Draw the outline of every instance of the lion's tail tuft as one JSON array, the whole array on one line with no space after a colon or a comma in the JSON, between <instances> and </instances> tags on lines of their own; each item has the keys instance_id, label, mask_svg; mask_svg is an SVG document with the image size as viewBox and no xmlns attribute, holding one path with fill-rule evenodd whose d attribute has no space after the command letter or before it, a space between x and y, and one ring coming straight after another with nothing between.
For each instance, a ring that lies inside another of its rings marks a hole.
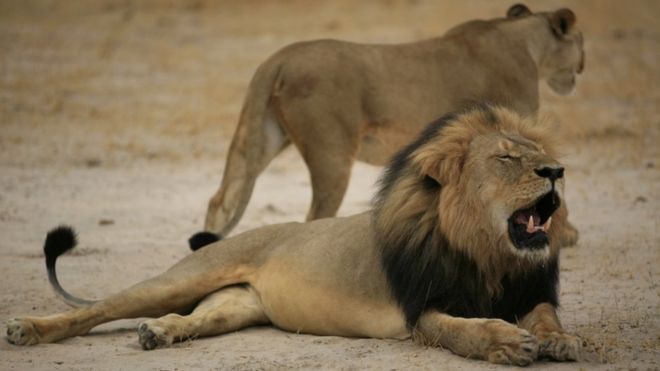
<instances>
[{"instance_id":1,"label":"lion's tail tuft","mask_svg":"<svg viewBox=\"0 0 660 371\"><path fill-rule=\"evenodd\" d=\"M56 262L59 256L74 248L77 244L77 238L75 232L72 227L61 225L48 232L44 245L44 251L49 281L51 285L60 298L69 305L77 308L94 304L96 301L87 300L76 297L70 294L62 288L57 278L56 271Z\"/></svg>"},{"instance_id":2,"label":"lion's tail tuft","mask_svg":"<svg viewBox=\"0 0 660 371\"><path fill-rule=\"evenodd\" d=\"M77 245L77 239L75 231L69 226L62 225L53 229L47 234L44 246L44 252L46 259L46 264L48 269L54 268L57 258Z\"/></svg>"}]
</instances>

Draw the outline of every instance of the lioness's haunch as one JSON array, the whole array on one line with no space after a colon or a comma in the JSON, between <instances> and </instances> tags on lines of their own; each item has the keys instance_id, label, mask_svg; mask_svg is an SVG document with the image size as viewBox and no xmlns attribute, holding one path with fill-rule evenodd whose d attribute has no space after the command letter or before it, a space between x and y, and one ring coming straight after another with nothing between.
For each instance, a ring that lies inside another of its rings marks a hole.
<instances>
[{"instance_id":1,"label":"lioness's haunch","mask_svg":"<svg viewBox=\"0 0 660 371\"><path fill-rule=\"evenodd\" d=\"M576 74L582 71L584 60L582 36L576 25L576 17L570 9L533 13L522 4L510 7L505 18L470 21L450 29L444 36L413 43L390 45L368 45L332 40L323 40L293 44L277 52L259 67L250 84L227 158L221 185L209 202L204 229L221 237L227 236L243 215L252 193L256 179L274 157L293 142L309 168L313 197L307 220L335 216L348 186L351 169L355 159L380 166L393 154L416 137L427 123L450 112L462 109L467 102L484 101L509 107L524 115L536 112L539 106L539 81L544 79L556 93L565 94L573 90ZM568 227L562 245L573 245L577 239L577 230ZM193 240L190 248L200 247L201 240Z\"/></svg>"},{"instance_id":2,"label":"lioness's haunch","mask_svg":"<svg viewBox=\"0 0 660 371\"><path fill-rule=\"evenodd\" d=\"M288 331L312 334L402 339L410 337L421 343L446 348L462 356L485 359L492 362L526 365L541 357L563 360L577 359L580 344L577 338L564 332L556 314L559 253L557 241L567 224L564 197L564 170L557 161L553 143L543 126L505 109L486 106L446 117L430 125L422 135L394 158L381 179L373 210L349 217L267 226L213 243L184 258L166 272L99 302L86 302L63 291L54 273L56 257L73 246L76 240L69 228L59 228L50 233L45 247L52 286L69 303L80 308L47 317L21 317L7 321L7 337L11 343L24 345L55 341L85 333L102 323L122 318L155 317L138 325L139 342L144 349L163 347L180 340L221 334L257 324L271 324Z\"/></svg>"}]
</instances>

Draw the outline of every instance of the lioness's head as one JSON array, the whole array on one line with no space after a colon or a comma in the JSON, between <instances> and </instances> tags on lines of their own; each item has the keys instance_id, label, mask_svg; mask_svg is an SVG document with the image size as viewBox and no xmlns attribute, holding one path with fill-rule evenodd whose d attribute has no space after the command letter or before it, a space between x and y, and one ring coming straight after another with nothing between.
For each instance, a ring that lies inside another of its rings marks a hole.
<instances>
[{"instance_id":1,"label":"lioness's head","mask_svg":"<svg viewBox=\"0 0 660 371\"><path fill-rule=\"evenodd\" d=\"M485 106L452 116L430 126L421 138L399 154L382 180L382 188L377 198L376 211L376 223L386 239L405 234L406 243L421 243L425 239L445 240L450 246L487 265L514 261L535 263L547 259L557 252L557 231L566 223L566 214L563 205L564 169L558 161L549 134L543 126L532 119L525 119L504 108Z\"/></svg>"},{"instance_id":2,"label":"lioness's head","mask_svg":"<svg viewBox=\"0 0 660 371\"><path fill-rule=\"evenodd\" d=\"M559 94L565 95L572 91L576 82L576 74L581 73L584 67L583 35L576 26L576 15L569 9L563 8L553 12L542 12L532 13L525 5L515 4L507 12L507 19L515 32L526 38L530 51L537 62L540 77L546 80L551 89Z\"/></svg>"}]
</instances>

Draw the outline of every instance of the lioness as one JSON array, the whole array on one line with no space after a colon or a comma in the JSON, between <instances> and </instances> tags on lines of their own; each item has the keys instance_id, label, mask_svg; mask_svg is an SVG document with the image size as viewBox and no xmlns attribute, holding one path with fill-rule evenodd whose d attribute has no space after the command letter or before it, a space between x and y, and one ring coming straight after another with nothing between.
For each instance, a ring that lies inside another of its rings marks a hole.
<instances>
[{"instance_id":1,"label":"lioness","mask_svg":"<svg viewBox=\"0 0 660 371\"><path fill-rule=\"evenodd\" d=\"M331 40L323 40L293 44L279 51L260 66L252 79L229 151L221 186L209 202L204 229L223 238L238 223L249 201L256 179L273 158L292 142L298 148L310 172L313 195L307 221L335 215L347 190L352 165L356 159L380 166L395 152L414 138L426 124L473 101L486 101L510 107L524 115L536 112L539 105L539 80L545 80L556 93L566 94L574 88L576 74L583 70L584 57L581 32L575 27L576 17L570 9L533 13L523 5L514 5L508 10L506 18L464 23L448 31L444 36L414 43L394 45L367 45ZM577 238L577 230L567 228L564 244L574 244Z\"/></svg>"},{"instance_id":2,"label":"lioness","mask_svg":"<svg viewBox=\"0 0 660 371\"><path fill-rule=\"evenodd\" d=\"M557 316L558 253L557 237L566 226L563 168L555 159L553 145L543 128L505 109L486 107L447 117L435 123L395 157L383 175L373 210L353 216L262 227L210 245L185 258L163 274L138 284L107 299L71 311L47 317L23 317L7 321L7 336L11 343L22 345L50 342L86 333L103 322L130 317L163 317L143 321L138 327L139 342L145 350L163 347L180 340L226 333L253 325L270 323L285 330L312 334L402 339L410 337L421 343L446 348L462 356L480 358L497 363L527 365L542 356L558 360L575 360L579 350L579 339L564 332ZM74 306L86 303L62 290L54 272L56 256L75 245L75 237L69 228L58 228L49 234L44 245L51 282L63 299Z\"/></svg>"}]
</instances>

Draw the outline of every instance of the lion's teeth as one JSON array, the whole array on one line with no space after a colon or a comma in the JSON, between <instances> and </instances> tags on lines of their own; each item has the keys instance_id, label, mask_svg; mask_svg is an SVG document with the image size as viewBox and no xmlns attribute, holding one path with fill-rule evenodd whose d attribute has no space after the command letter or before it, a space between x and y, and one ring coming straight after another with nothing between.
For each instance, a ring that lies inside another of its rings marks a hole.
<instances>
[{"instance_id":1,"label":"lion's teeth","mask_svg":"<svg viewBox=\"0 0 660 371\"><path fill-rule=\"evenodd\" d=\"M543 227L544 231L548 231L550 227L551 223L552 217L549 217L547 221L544 223Z\"/></svg>"},{"instance_id":2,"label":"lion's teeth","mask_svg":"<svg viewBox=\"0 0 660 371\"><path fill-rule=\"evenodd\" d=\"M527 231L528 233L532 233L535 232L533 216L531 215L530 214L529 219L527 225Z\"/></svg>"}]
</instances>

